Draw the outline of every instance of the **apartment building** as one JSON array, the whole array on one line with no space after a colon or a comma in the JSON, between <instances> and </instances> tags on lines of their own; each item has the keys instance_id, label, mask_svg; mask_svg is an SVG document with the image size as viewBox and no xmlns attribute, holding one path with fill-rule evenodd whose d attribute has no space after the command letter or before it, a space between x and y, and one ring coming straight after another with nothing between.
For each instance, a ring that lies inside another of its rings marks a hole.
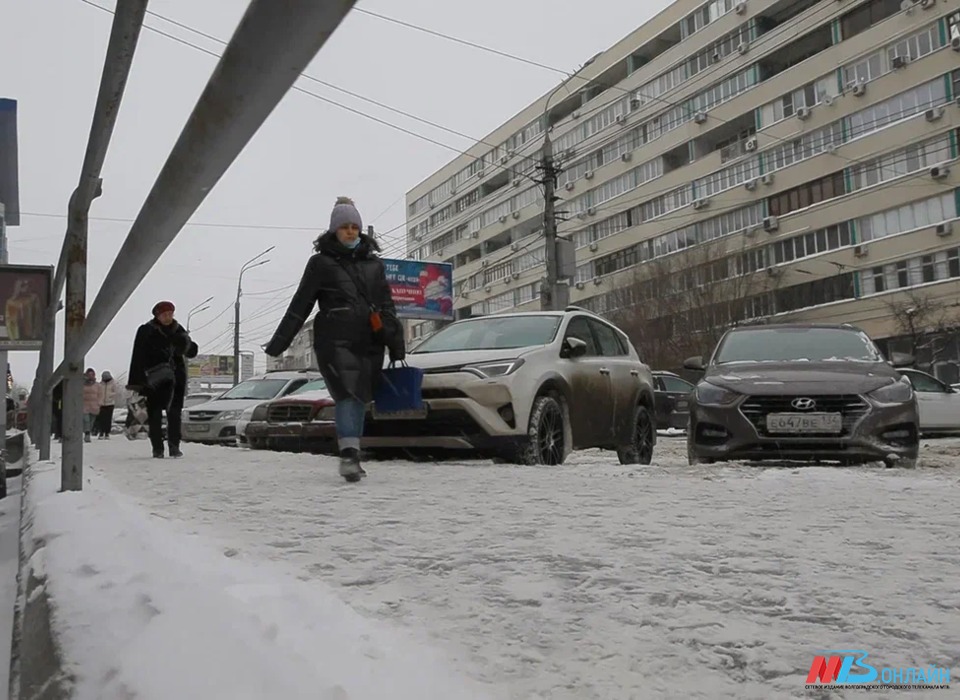
<instances>
[{"instance_id":1,"label":"apartment building","mask_svg":"<svg viewBox=\"0 0 960 700\"><path fill-rule=\"evenodd\" d=\"M960 116L960 16L956 3L938 0L679 0L612 48L600 54L548 102L551 139L563 167L559 183L560 234L575 240L577 265L570 302L605 314L657 294L655 286L633 283L649 264L711 247L711 274L690 276L688 285L706 284L723 277L750 276L763 280L744 299L739 316L855 322L879 339L897 335L888 307L891 296L915 289L950 306L960 302L960 182L957 165ZM542 190L531 179L543 142L545 95L407 194L409 257L453 262L457 317L539 308L539 284L543 275ZM414 338L433 331L431 322L413 325Z\"/></svg>"},{"instance_id":2,"label":"apartment building","mask_svg":"<svg viewBox=\"0 0 960 700\"><path fill-rule=\"evenodd\" d=\"M266 356L266 371L286 370L318 369L317 362L313 347L313 325L314 321L311 317L304 325L291 344L290 348L281 356L277 358Z\"/></svg>"}]
</instances>

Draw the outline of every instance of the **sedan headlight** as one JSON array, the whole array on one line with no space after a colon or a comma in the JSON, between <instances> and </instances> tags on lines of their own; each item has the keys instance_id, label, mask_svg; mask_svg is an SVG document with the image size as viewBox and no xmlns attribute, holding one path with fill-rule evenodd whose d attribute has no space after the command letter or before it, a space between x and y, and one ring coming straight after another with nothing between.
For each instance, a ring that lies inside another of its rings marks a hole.
<instances>
[{"instance_id":1,"label":"sedan headlight","mask_svg":"<svg viewBox=\"0 0 960 700\"><path fill-rule=\"evenodd\" d=\"M220 413L217 417L217 420L236 420L240 419L243 410L231 410Z\"/></svg>"},{"instance_id":2,"label":"sedan headlight","mask_svg":"<svg viewBox=\"0 0 960 700\"><path fill-rule=\"evenodd\" d=\"M524 359L517 359L491 363L487 363L472 365L464 367L464 371L470 372L481 378L496 378L506 376L512 374L524 364Z\"/></svg>"},{"instance_id":3,"label":"sedan headlight","mask_svg":"<svg viewBox=\"0 0 960 700\"><path fill-rule=\"evenodd\" d=\"M695 392L696 399L700 404L707 405L728 405L736 401L740 394L708 382L702 382L697 385Z\"/></svg>"},{"instance_id":4,"label":"sedan headlight","mask_svg":"<svg viewBox=\"0 0 960 700\"><path fill-rule=\"evenodd\" d=\"M335 421L335 406L323 406L314 414L313 420L324 421Z\"/></svg>"},{"instance_id":5,"label":"sedan headlight","mask_svg":"<svg viewBox=\"0 0 960 700\"><path fill-rule=\"evenodd\" d=\"M259 422L266 421L268 414L268 404L260 404L255 407L252 414L250 419L252 423L254 421Z\"/></svg>"},{"instance_id":6,"label":"sedan headlight","mask_svg":"<svg viewBox=\"0 0 960 700\"><path fill-rule=\"evenodd\" d=\"M871 392L868 396L874 401L881 404L900 404L910 402L914 397L914 391L911 383L906 377L902 377L900 380Z\"/></svg>"}]
</instances>

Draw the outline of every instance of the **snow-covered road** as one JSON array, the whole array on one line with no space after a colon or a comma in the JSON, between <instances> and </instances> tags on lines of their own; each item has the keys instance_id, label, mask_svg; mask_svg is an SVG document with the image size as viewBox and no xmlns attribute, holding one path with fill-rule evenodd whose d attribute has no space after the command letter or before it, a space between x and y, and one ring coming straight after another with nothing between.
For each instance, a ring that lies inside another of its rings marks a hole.
<instances>
[{"instance_id":1,"label":"snow-covered road","mask_svg":"<svg viewBox=\"0 0 960 700\"><path fill-rule=\"evenodd\" d=\"M280 561L303 579L325 580L361 612L424 631L456 658L462 670L515 698L741 698L812 697L803 687L815 652L824 649L865 649L881 665L960 668L960 506L960 440L925 443L922 468L912 472L874 468L764 468L731 466L687 467L683 439L661 438L653 467L621 467L610 453L576 453L564 467L525 468L479 462L427 464L369 462L370 477L358 485L343 484L330 458L187 445L185 460L151 460L148 443L115 440L87 445L87 464L158 516L219 543L228 556Z\"/></svg>"}]
</instances>

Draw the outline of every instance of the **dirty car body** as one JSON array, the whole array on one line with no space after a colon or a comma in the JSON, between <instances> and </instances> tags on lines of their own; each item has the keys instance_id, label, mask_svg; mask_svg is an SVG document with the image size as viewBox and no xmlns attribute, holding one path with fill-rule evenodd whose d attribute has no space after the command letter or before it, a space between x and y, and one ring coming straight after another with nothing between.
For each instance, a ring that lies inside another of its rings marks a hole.
<instances>
[{"instance_id":1,"label":"dirty car body","mask_svg":"<svg viewBox=\"0 0 960 700\"><path fill-rule=\"evenodd\" d=\"M818 324L784 324L731 329L725 334L705 368L699 358L690 358L684 366L706 372L691 398L687 453L691 464L713 461L750 460L830 461L851 464L881 461L890 466L914 466L919 450L919 417L916 397L910 384L894 369L913 360L900 355L887 362L869 337L854 326Z\"/></svg>"}]
</instances>

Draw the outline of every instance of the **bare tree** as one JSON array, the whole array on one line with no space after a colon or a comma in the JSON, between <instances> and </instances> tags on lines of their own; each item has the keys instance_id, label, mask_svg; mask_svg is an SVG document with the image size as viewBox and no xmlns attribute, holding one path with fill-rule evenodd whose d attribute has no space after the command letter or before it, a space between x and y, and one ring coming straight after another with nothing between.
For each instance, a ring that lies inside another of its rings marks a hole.
<instances>
[{"instance_id":1,"label":"bare tree","mask_svg":"<svg viewBox=\"0 0 960 700\"><path fill-rule=\"evenodd\" d=\"M709 354L727 329L760 316L756 311L763 304L755 304L755 299L777 287L779 277L766 271L762 249L743 246L734 249L729 241L722 240L697 246L639 265L633 278L619 287L613 295L613 310L609 315L629 336L646 362L655 368L678 369L686 357Z\"/></svg>"},{"instance_id":2,"label":"bare tree","mask_svg":"<svg viewBox=\"0 0 960 700\"><path fill-rule=\"evenodd\" d=\"M911 290L886 302L886 306L894 322L895 334L909 343L909 352L916 357L928 356L931 364L937 361L945 351L952 336L956 335L960 326L960 312L957 305L934 297L924 290Z\"/></svg>"}]
</instances>

